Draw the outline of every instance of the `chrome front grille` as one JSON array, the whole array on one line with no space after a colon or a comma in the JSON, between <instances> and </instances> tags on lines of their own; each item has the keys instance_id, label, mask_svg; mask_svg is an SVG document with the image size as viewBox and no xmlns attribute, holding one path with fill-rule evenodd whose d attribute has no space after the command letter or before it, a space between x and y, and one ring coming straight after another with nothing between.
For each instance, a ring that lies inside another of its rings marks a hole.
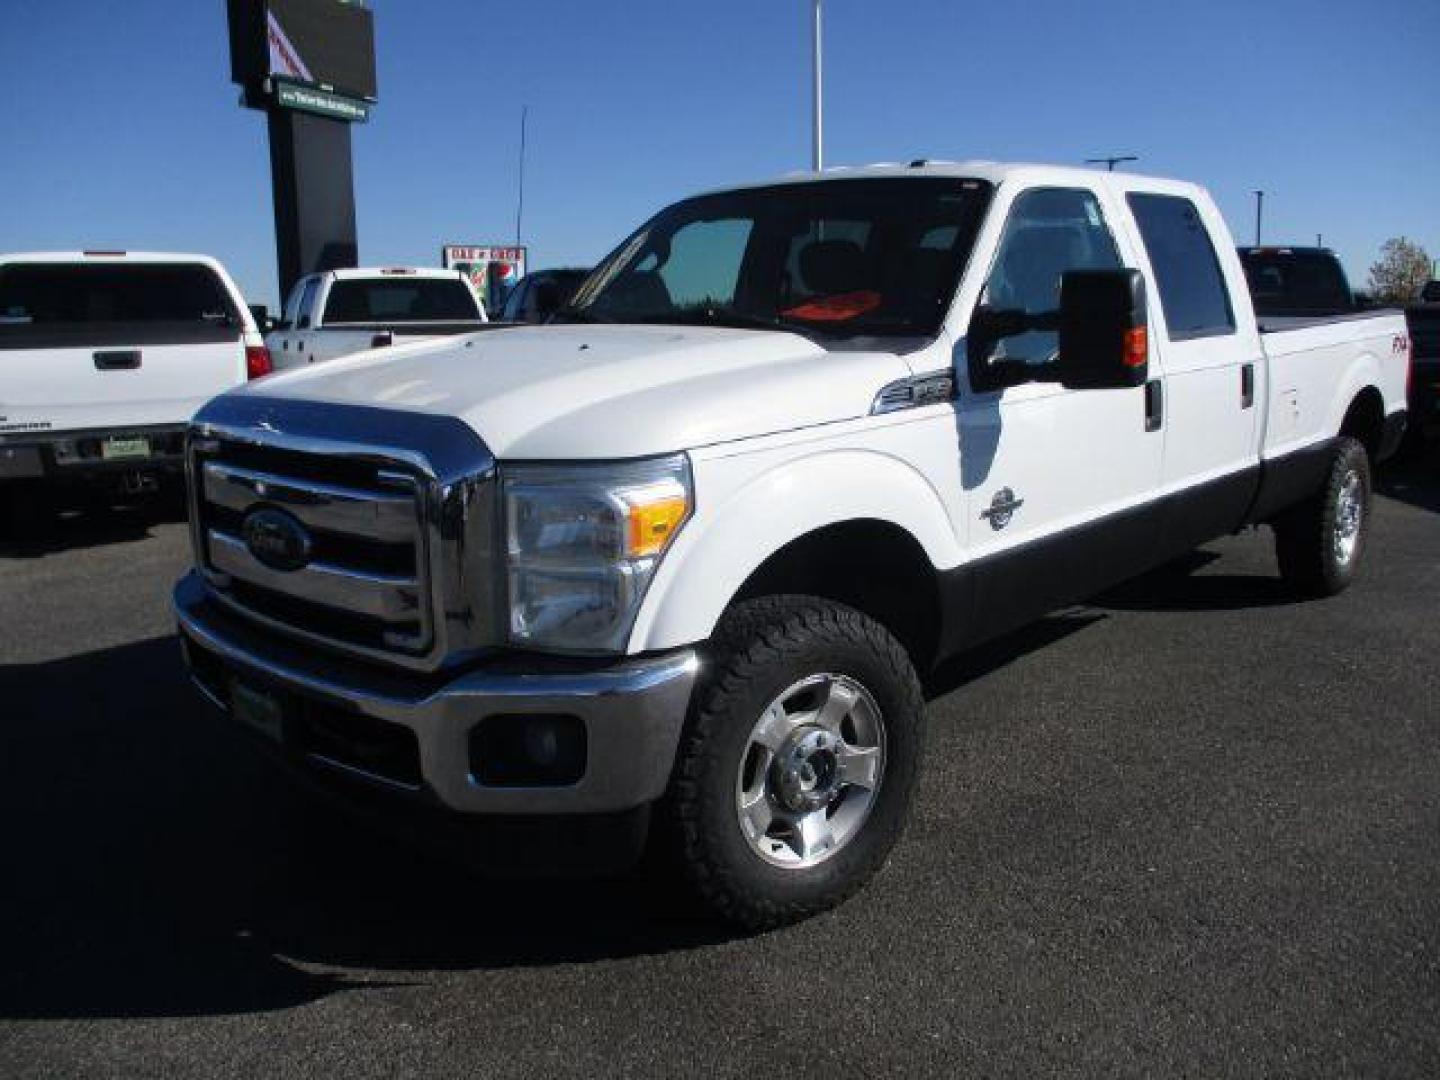
<instances>
[{"instance_id":1,"label":"chrome front grille","mask_svg":"<svg viewBox=\"0 0 1440 1080\"><path fill-rule=\"evenodd\" d=\"M429 671L495 644L493 460L475 435L457 421L351 406L321 406L228 396L216 400L196 419L188 451L193 536L198 563L217 602L267 628L339 651ZM304 540L303 558L279 565L246 532L246 520L259 511L277 511ZM384 433L384 445L360 441Z\"/></svg>"}]
</instances>

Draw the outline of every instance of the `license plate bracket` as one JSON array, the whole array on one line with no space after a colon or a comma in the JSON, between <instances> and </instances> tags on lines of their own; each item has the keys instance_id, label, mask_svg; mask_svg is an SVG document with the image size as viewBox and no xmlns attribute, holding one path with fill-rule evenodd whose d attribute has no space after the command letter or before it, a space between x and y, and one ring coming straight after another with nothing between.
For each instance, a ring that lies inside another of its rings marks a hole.
<instances>
[{"instance_id":1,"label":"license plate bracket","mask_svg":"<svg viewBox=\"0 0 1440 1080\"><path fill-rule=\"evenodd\" d=\"M147 458L151 456L151 447L150 440L144 436L134 437L111 436L104 439L101 444L101 455L103 460L122 460Z\"/></svg>"},{"instance_id":2,"label":"license plate bracket","mask_svg":"<svg viewBox=\"0 0 1440 1080\"><path fill-rule=\"evenodd\" d=\"M273 695L236 679L231 682L231 706L233 716L242 724L277 744L283 742L285 713L281 700Z\"/></svg>"}]
</instances>

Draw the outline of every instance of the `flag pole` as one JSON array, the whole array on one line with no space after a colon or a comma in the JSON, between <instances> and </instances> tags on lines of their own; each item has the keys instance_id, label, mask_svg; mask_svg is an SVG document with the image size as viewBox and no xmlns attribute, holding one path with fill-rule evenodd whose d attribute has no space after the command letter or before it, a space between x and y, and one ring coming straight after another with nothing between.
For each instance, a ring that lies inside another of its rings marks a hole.
<instances>
[{"instance_id":1,"label":"flag pole","mask_svg":"<svg viewBox=\"0 0 1440 1080\"><path fill-rule=\"evenodd\" d=\"M812 168L817 172L822 170L824 166L823 125L823 45L822 22L822 0L813 0L812 39L813 68L812 105Z\"/></svg>"}]
</instances>

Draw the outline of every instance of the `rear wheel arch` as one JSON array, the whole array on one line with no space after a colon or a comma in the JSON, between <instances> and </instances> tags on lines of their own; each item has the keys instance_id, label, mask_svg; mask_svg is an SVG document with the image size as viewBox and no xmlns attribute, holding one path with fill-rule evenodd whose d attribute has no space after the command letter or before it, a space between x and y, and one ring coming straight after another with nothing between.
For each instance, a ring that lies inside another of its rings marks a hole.
<instances>
[{"instance_id":1,"label":"rear wheel arch","mask_svg":"<svg viewBox=\"0 0 1440 1080\"><path fill-rule=\"evenodd\" d=\"M1372 461L1378 460L1384 439L1385 414L1383 397L1378 389L1373 386L1366 386L1355 395L1348 406L1339 430L1339 435L1354 438L1364 446Z\"/></svg>"}]
</instances>

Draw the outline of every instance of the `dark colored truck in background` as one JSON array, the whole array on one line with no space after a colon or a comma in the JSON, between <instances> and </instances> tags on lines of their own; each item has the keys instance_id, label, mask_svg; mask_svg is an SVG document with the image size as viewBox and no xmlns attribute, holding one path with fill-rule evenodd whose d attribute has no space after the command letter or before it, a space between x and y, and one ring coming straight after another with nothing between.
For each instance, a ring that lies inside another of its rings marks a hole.
<instances>
[{"instance_id":1,"label":"dark colored truck in background","mask_svg":"<svg viewBox=\"0 0 1440 1080\"><path fill-rule=\"evenodd\" d=\"M1413 367L1410 395L1411 425L1416 439L1420 439L1440 428L1440 281L1432 281L1423 290L1420 304L1410 305L1406 312L1409 331L1413 345Z\"/></svg>"}]
</instances>

